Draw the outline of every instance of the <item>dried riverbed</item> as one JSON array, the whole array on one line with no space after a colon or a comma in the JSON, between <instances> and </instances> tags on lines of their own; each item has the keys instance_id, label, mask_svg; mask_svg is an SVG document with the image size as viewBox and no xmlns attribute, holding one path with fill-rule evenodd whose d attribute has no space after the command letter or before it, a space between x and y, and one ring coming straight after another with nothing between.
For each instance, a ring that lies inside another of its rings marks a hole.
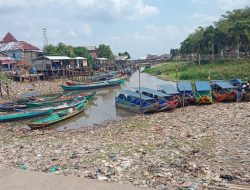
<instances>
[{"instance_id":1,"label":"dried riverbed","mask_svg":"<svg viewBox=\"0 0 250 190\"><path fill-rule=\"evenodd\" d=\"M96 126L74 130L56 131L46 131L44 135L41 131L27 131L18 126L2 125L0 129L0 166L52 173L63 175L72 175L81 177L94 178L111 182L130 183L141 186L159 189L204 189L209 186L217 186L222 183L231 183L250 184L250 103L243 103L214 104L210 106L195 106L178 109L172 112L160 113L149 115L140 115Z\"/></svg>"}]
</instances>

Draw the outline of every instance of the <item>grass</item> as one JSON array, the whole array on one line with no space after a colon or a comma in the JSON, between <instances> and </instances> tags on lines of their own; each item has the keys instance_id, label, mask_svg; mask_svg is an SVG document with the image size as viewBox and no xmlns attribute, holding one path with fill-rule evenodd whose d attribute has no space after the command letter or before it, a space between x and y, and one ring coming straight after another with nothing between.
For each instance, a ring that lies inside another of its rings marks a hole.
<instances>
[{"instance_id":1,"label":"grass","mask_svg":"<svg viewBox=\"0 0 250 190\"><path fill-rule=\"evenodd\" d=\"M216 61L214 63L204 64L200 65L200 67L197 63L187 62L172 62L166 63L144 70L144 72L149 74L156 75L160 70L161 74L157 76L160 78L166 80L176 80L176 68L178 68L177 76L177 80L203 80L212 79L210 80L218 79L222 79L228 80L226 79L240 78L244 80L250 80L250 59L241 59L239 60Z\"/></svg>"}]
</instances>

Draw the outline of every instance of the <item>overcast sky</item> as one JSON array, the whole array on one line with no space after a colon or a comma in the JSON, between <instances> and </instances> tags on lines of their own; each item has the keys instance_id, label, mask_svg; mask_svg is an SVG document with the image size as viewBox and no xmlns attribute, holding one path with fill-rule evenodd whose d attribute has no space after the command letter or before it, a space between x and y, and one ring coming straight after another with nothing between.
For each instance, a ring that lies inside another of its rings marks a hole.
<instances>
[{"instance_id":1,"label":"overcast sky","mask_svg":"<svg viewBox=\"0 0 250 190\"><path fill-rule=\"evenodd\" d=\"M75 46L83 46L98 45L102 43L109 44L116 54L119 52L128 51L133 58L138 58L145 57L148 53L155 54L169 53L171 48L178 48L181 42L186 38L189 33L194 31L199 26L207 26L218 20L225 11L237 8L243 8L250 4L250 0L38 0L0 0L0 16L1 20L0 35L1 39L7 32L11 32L18 40L23 40L42 48L43 44L43 27L47 27L47 36L49 44L56 44L60 42Z\"/></svg>"}]
</instances>

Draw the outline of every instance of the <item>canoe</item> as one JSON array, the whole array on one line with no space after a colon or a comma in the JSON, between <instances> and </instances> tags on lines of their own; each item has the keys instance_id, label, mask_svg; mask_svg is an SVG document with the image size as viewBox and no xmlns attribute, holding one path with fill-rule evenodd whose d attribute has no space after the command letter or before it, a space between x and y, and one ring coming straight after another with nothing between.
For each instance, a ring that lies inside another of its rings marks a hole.
<instances>
[{"instance_id":1,"label":"canoe","mask_svg":"<svg viewBox=\"0 0 250 190\"><path fill-rule=\"evenodd\" d=\"M74 101L76 102L69 103L65 102L67 103L52 106L40 108L32 109L34 111L41 111L53 109L51 110L56 111L72 108L78 106L80 104L81 104L82 101ZM87 101L86 97L84 100L85 100Z\"/></svg>"},{"instance_id":2,"label":"canoe","mask_svg":"<svg viewBox=\"0 0 250 190\"><path fill-rule=\"evenodd\" d=\"M196 103L199 104L211 104L213 102L212 91L211 87L209 83L209 81L197 81L194 83L195 89L195 95Z\"/></svg>"},{"instance_id":3,"label":"canoe","mask_svg":"<svg viewBox=\"0 0 250 190\"><path fill-rule=\"evenodd\" d=\"M212 94L214 98L217 102L230 101L236 101L237 99L237 92L236 88L229 83L230 82L224 81L211 81L212 93Z\"/></svg>"},{"instance_id":4,"label":"canoe","mask_svg":"<svg viewBox=\"0 0 250 190\"><path fill-rule=\"evenodd\" d=\"M159 103L154 100L154 98L149 97L142 94L137 93L129 90L121 90L118 95L115 99L116 105L116 107L127 110L127 111L137 113L148 113L156 111L159 107Z\"/></svg>"},{"instance_id":5,"label":"canoe","mask_svg":"<svg viewBox=\"0 0 250 190\"><path fill-rule=\"evenodd\" d=\"M165 93L152 89L144 87L136 87L138 88L134 88L137 93L141 93L140 92L144 95L155 99L155 101L159 103L159 106L157 110L155 111L164 111L171 110L177 107L178 105L178 101L174 100L168 100L172 97L171 96Z\"/></svg>"},{"instance_id":6,"label":"canoe","mask_svg":"<svg viewBox=\"0 0 250 190\"><path fill-rule=\"evenodd\" d=\"M10 102L6 103L0 104L0 112L4 112L15 111L17 109L26 109L27 106L24 104L16 104L12 102Z\"/></svg>"},{"instance_id":7,"label":"canoe","mask_svg":"<svg viewBox=\"0 0 250 190\"><path fill-rule=\"evenodd\" d=\"M89 94L82 94L75 96L63 96L58 99L57 99L50 101L34 101L26 103L27 107L30 108L41 107L46 106L50 106L54 104L61 104L67 102L71 102L82 99L86 97L87 100L91 100L94 96L96 93L95 91Z\"/></svg>"},{"instance_id":8,"label":"canoe","mask_svg":"<svg viewBox=\"0 0 250 190\"><path fill-rule=\"evenodd\" d=\"M20 120L33 118L41 116L48 115L52 114L53 110L51 108L50 110L38 111L27 111L10 114L2 115L0 117L0 122L7 122Z\"/></svg>"},{"instance_id":9,"label":"canoe","mask_svg":"<svg viewBox=\"0 0 250 190\"><path fill-rule=\"evenodd\" d=\"M80 104L76 106L59 112L55 113L50 116L46 118L41 119L28 124L28 126L32 129L37 129L47 127L59 122L63 121L80 113L83 111L88 101L84 100L83 99Z\"/></svg>"},{"instance_id":10,"label":"canoe","mask_svg":"<svg viewBox=\"0 0 250 190\"><path fill-rule=\"evenodd\" d=\"M70 86L62 85L63 90L68 91L73 91L86 90L102 88L117 86L118 86L123 83L124 83L124 79L120 79L118 80L114 80L110 81L110 80L108 81L97 83L85 85L76 85Z\"/></svg>"}]
</instances>

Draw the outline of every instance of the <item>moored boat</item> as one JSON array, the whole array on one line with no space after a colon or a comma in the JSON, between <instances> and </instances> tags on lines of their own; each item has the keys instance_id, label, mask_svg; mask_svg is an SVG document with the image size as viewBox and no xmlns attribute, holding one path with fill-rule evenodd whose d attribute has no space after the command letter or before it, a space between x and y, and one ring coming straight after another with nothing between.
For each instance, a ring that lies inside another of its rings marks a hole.
<instances>
[{"instance_id":1,"label":"moored boat","mask_svg":"<svg viewBox=\"0 0 250 190\"><path fill-rule=\"evenodd\" d=\"M84 109L88 101L84 100L82 102L76 106L59 112L55 113L50 116L49 117L38 120L31 123L28 123L28 126L32 129L37 129L47 127L59 122L63 121L76 115L82 112Z\"/></svg>"},{"instance_id":2,"label":"moored boat","mask_svg":"<svg viewBox=\"0 0 250 190\"><path fill-rule=\"evenodd\" d=\"M229 81L231 85L233 85L235 88L237 92L237 101L250 101L250 81L246 82L244 82L240 79L234 79Z\"/></svg>"},{"instance_id":3,"label":"moored boat","mask_svg":"<svg viewBox=\"0 0 250 190\"><path fill-rule=\"evenodd\" d=\"M6 103L0 104L0 112L4 112L15 111L17 109L26 109L27 105L26 107L26 104L18 104L11 102Z\"/></svg>"},{"instance_id":4,"label":"moored boat","mask_svg":"<svg viewBox=\"0 0 250 190\"><path fill-rule=\"evenodd\" d=\"M228 101L236 101L237 99L237 92L235 88L229 82L225 81L211 81L212 93L213 96L215 100L219 102Z\"/></svg>"},{"instance_id":5,"label":"moored boat","mask_svg":"<svg viewBox=\"0 0 250 190\"><path fill-rule=\"evenodd\" d=\"M175 83L171 83L173 84L168 84L160 85L159 91L163 92L169 95L169 100L173 100L178 101L178 105L176 106L180 106L182 101L181 102L181 98L177 89L177 84Z\"/></svg>"},{"instance_id":6,"label":"moored boat","mask_svg":"<svg viewBox=\"0 0 250 190\"><path fill-rule=\"evenodd\" d=\"M116 104L117 107L131 112L138 113L146 113L153 112L157 110L159 106L159 103L154 100L154 98L149 97L142 94L137 93L129 90L121 90L117 97L115 98Z\"/></svg>"},{"instance_id":7,"label":"moored boat","mask_svg":"<svg viewBox=\"0 0 250 190\"><path fill-rule=\"evenodd\" d=\"M197 81L194 83L195 89L195 95L196 103L199 104L211 104L213 101L212 95L212 91L211 87L209 83L209 81Z\"/></svg>"},{"instance_id":8,"label":"moored boat","mask_svg":"<svg viewBox=\"0 0 250 190\"><path fill-rule=\"evenodd\" d=\"M138 94L139 93L141 92L143 95L148 96L155 99L155 101L159 103L159 106L157 110L155 111L164 111L171 110L177 107L178 105L178 100L169 100L170 96L167 94L159 91L144 87L139 87L141 88L134 88Z\"/></svg>"},{"instance_id":9,"label":"moored boat","mask_svg":"<svg viewBox=\"0 0 250 190\"><path fill-rule=\"evenodd\" d=\"M86 90L102 88L117 86L122 85L120 84L124 83L124 79L120 79L116 80L110 80L102 82L92 84L82 85L74 85L70 86L62 85L63 90L68 91L75 91Z\"/></svg>"},{"instance_id":10,"label":"moored boat","mask_svg":"<svg viewBox=\"0 0 250 190\"><path fill-rule=\"evenodd\" d=\"M196 103L195 102L194 94L193 92L192 83L189 81L181 81L177 83L177 88L179 92L180 97L182 102L181 103L183 107L183 105L186 106L192 104Z\"/></svg>"},{"instance_id":11,"label":"moored boat","mask_svg":"<svg viewBox=\"0 0 250 190\"><path fill-rule=\"evenodd\" d=\"M43 102L37 101L39 102L35 101L34 101L26 103L27 107L30 108L41 107L46 106L50 106L54 104L57 104L62 103L60 104L67 102L71 102L82 99L86 97L87 100L89 100L93 98L96 93L96 91L95 91L89 94L83 94L71 96L63 96L58 99L57 99L50 101L41 101Z\"/></svg>"},{"instance_id":12,"label":"moored boat","mask_svg":"<svg viewBox=\"0 0 250 190\"><path fill-rule=\"evenodd\" d=\"M0 115L0 122L8 122L27 119L38 117L41 116L48 115L52 114L53 110L54 109L49 109L51 110L35 111L29 111L17 112L12 114Z\"/></svg>"}]
</instances>

